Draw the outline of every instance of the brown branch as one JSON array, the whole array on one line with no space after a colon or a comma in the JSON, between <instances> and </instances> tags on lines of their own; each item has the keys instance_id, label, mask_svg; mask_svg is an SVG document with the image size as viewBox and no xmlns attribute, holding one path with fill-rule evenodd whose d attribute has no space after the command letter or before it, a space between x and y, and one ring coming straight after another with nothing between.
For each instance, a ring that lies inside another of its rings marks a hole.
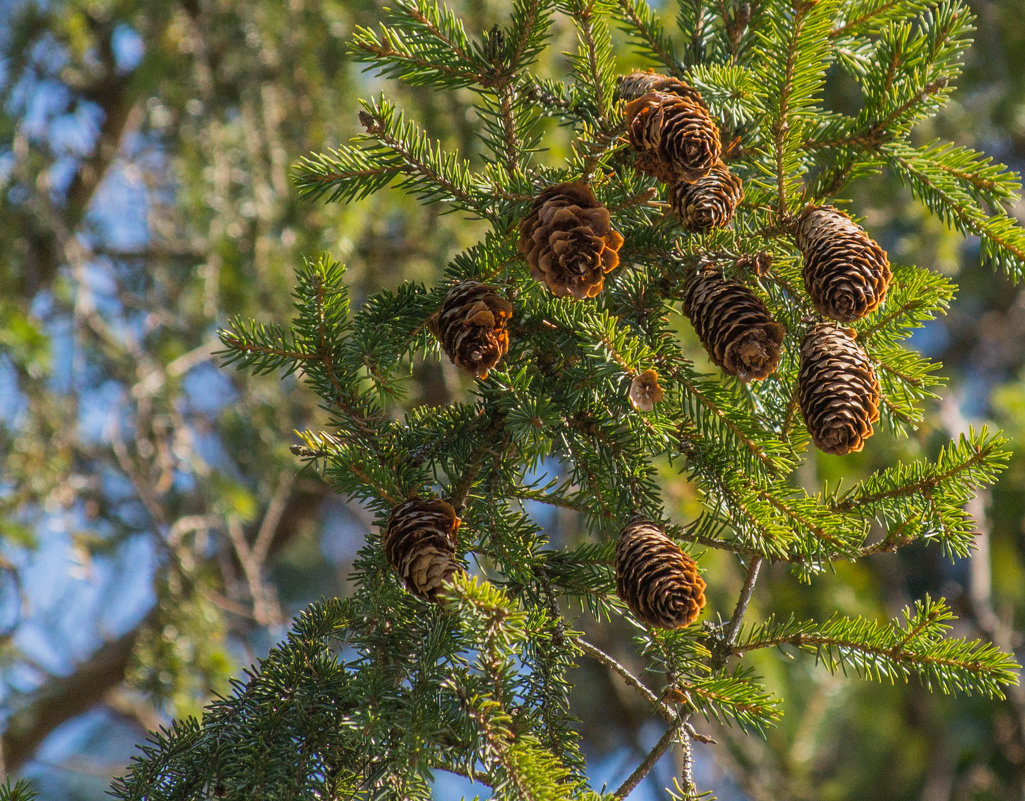
<instances>
[{"instance_id":1,"label":"brown branch","mask_svg":"<svg viewBox=\"0 0 1025 801\"><path fill-rule=\"evenodd\" d=\"M648 774L657 762L668 750L676 739L680 728L680 723L668 727L659 740L636 769L613 794L614 799L625 799Z\"/></svg>"},{"instance_id":2,"label":"brown branch","mask_svg":"<svg viewBox=\"0 0 1025 801\"><path fill-rule=\"evenodd\" d=\"M29 760L47 737L62 724L100 703L108 692L118 686L124 679L136 641L143 630L156 619L155 608L132 629L120 637L101 646L87 659L79 664L71 674L50 679L19 709L10 716L1 739L6 771L15 772Z\"/></svg>"}]
</instances>

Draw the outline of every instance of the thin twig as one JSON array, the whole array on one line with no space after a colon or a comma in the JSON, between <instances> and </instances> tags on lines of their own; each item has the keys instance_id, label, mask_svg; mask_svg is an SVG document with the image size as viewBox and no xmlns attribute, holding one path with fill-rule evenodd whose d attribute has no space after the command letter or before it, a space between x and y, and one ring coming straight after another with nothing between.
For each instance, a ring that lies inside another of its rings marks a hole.
<instances>
[{"instance_id":1,"label":"thin twig","mask_svg":"<svg viewBox=\"0 0 1025 801\"><path fill-rule=\"evenodd\" d=\"M763 556L757 555L751 561L743 587L728 628L724 638L724 644L727 649L731 648L737 637L742 621L750 600L759 572L760 567L763 561Z\"/></svg>"},{"instance_id":2,"label":"thin twig","mask_svg":"<svg viewBox=\"0 0 1025 801\"><path fill-rule=\"evenodd\" d=\"M586 654L603 664L617 674L642 695L668 722L673 723L677 722L677 716L670 707L662 701L629 670L613 657L582 638L576 638L572 641Z\"/></svg>"},{"instance_id":3,"label":"thin twig","mask_svg":"<svg viewBox=\"0 0 1025 801\"><path fill-rule=\"evenodd\" d=\"M650 771L657 762L672 745L677 738L682 725L678 721L676 724L669 726L655 745L637 768L613 794L614 799L623 799L631 793Z\"/></svg>"},{"instance_id":4,"label":"thin twig","mask_svg":"<svg viewBox=\"0 0 1025 801\"><path fill-rule=\"evenodd\" d=\"M684 790L689 796L697 797L697 787L693 777L694 761L691 740L693 729L685 722L678 730L678 739L681 746L682 758L680 774L681 784Z\"/></svg>"}]
</instances>

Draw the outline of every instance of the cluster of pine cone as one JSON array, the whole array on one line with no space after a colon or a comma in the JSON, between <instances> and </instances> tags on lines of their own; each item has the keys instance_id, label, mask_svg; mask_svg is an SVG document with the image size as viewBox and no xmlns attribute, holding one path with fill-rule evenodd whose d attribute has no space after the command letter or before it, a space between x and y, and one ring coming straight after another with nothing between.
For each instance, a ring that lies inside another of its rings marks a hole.
<instances>
[{"instance_id":1,"label":"cluster of pine cone","mask_svg":"<svg viewBox=\"0 0 1025 801\"><path fill-rule=\"evenodd\" d=\"M668 205L686 232L703 232L729 225L743 197L742 182L722 160L720 132L699 92L680 80L648 71L623 76L618 86L636 169L666 183ZM533 276L556 297L593 298L603 290L605 276L618 266L623 237L613 228L610 214L587 183L577 181L548 187L538 194L519 225L518 249ZM880 384L868 357L851 332L830 321L812 324L801 343L797 401L815 445L826 453L841 454L860 451L879 416ZM838 208L813 206L804 209L793 225L795 242L802 255L805 287L818 314L842 323L862 318L883 303L891 276L886 252ZM703 264L685 287L683 308L711 359L723 372L742 381L763 380L777 371L786 332L761 300L743 283L727 278L715 264ZM693 623L703 606L705 585L694 562L656 523L637 519L622 530L616 553L617 592L637 618L649 625L675 629ZM433 601L445 582L461 569L456 557L456 534L460 522L452 506L439 498L407 500L393 509L383 537L386 556L411 591ZM482 380L508 352L513 305L496 288L473 280L454 285L427 324L454 364ZM648 412L664 396L654 369L635 375L628 396L636 409ZM755 259L758 275L768 268L768 253Z\"/></svg>"}]
</instances>

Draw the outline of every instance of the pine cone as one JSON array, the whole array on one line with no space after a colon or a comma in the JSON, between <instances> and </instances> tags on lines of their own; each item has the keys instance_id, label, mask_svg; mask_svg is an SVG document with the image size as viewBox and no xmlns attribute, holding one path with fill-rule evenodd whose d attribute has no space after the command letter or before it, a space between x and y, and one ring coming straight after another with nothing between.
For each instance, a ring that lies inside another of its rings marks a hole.
<instances>
[{"instance_id":1,"label":"pine cone","mask_svg":"<svg viewBox=\"0 0 1025 801\"><path fill-rule=\"evenodd\" d=\"M662 401L664 397L664 391L658 382L658 374L653 368L637 375L632 379L629 391L629 399L634 408L640 411L649 412L653 410L655 404Z\"/></svg>"},{"instance_id":2,"label":"pine cone","mask_svg":"<svg viewBox=\"0 0 1025 801\"><path fill-rule=\"evenodd\" d=\"M441 308L428 319L428 327L440 342L445 352L457 366L483 380L509 349L509 336L506 325L512 315L512 304L492 287L476 281L462 281L449 291Z\"/></svg>"},{"instance_id":3,"label":"pine cone","mask_svg":"<svg viewBox=\"0 0 1025 801\"><path fill-rule=\"evenodd\" d=\"M623 528L616 552L617 593L636 617L649 626L672 629L685 627L696 620L705 603L704 591L706 584L699 574L696 563L655 523L647 521L634 521Z\"/></svg>"},{"instance_id":4,"label":"pine cone","mask_svg":"<svg viewBox=\"0 0 1025 801\"><path fill-rule=\"evenodd\" d=\"M709 115L699 95L682 97L669 93L656 91L647 93L626 105L625 113L631 145L639 152L635 165L636 169L671 184L681 181L692 182L708 174L714 165L719 162L722 149L717 125Z\"/></svg>"},{"instance_id":5,"label":"pine cone","mask_svg":"<svg viewBox=\"0 0 1025 801\"><path fill-rule=\"evenodd\" d=\"M599 203L590 187L581 181L550 187L539 194L526 217L520 223L518 249L525 257L533 277L544 282L556 297L569 295L581 299L593 297L603 289L604 275L619 265L618 251L624 238L611 228L609 211Z\"/></svg>"},{"instance_id":6,"label":"pine cone","mask_svg":"<svg viewBox=\"0 0 1025 801\"><path fill-rule=\"evenodd\" d=\"M808 332L801 346L801 361L798 379L798 401L806 424L816 446L826 453L840 455L863 450L864 440L873 434L873 425L879 418L880 384L864 350L845 330L829 323L819 323Z\"/></svg>"},{"instance_id":7,"label":"pine cone","mask_svg":"<svg viewBox=\"0 0 1025 801\"><path fill-rule=\"evenodd\" d=\"M650 69L646 71L636 71L624 76L619 76L616 97L621 100L631 101L651 92L660 92L677 95L679 97L689 97L704 106L700 93L680 79L660 74Z\"/></svg>"},{"instance_id":8,"label":"pine cone","mask_svg":"<svg viewBox=\"0 0 1025 801\"><path fill-rule=\"evenodd\" d=\"M816 308L821 314L840 321L851 321L864 316L878 307L884 300L891 277L887 254L865 231L842 212L832 207L811 206L804 209L797 222L796 241L803 255L805 286Z\"/></svg>"},{"instance_id":9,"label":"pine cone","mask_svg":"<svg viewBox=\"0 0 1025 801\"><path fill-rule=\"evenodd\" d=\"M742 182L721 161L714 166L707 175L691 183L682 181L670 185L668 197L669 204L686 231L700 232L723 227L729 224L743 196Z\"/></svg>"},{"instance_id":10,"label":"pine cone","mask_svg":"<svg viewBox=\"0 0 1025 801\"><path fill-rule=\"evenodd\" d=\"M456 534L461 521L450 504L440 499L411 499L400 504L392 510L383 538L384 551L389 564L398 572L411 592L429 600L434 600L439 590L455 573L463 571L455 557L457 542Z\"/></svg>"},{"instance_id":11,"label":"pine cone","mask_svg":"<svg viewBox=\"0 0 1025 801\"><path fill-rule=\"evenodd\" d=\"M765 305L744 285L724 278L718 269L706 268L691 280L684 294L683 311L690 319L698 336L713 362L725 372L744 381L764 379L773 373L778 365L785 332L783 327L773 319Z\"/></svg>"}]
</instances>

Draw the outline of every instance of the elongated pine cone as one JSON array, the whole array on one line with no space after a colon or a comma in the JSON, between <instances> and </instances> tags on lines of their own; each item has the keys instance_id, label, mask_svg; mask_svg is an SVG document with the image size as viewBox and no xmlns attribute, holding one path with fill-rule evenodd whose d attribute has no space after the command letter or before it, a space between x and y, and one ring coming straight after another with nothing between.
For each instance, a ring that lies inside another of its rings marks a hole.
<instances>
[{"instance_id":1,"label":"elongated pine cone","mask_svg":"<svg viewBox=\"0 0 1025 801\"><path fill-rule=\"evenodd\" d=\"M639 154L635 163L636 169L671 184L681 181L692 182L708 174L714 165L719 162L722 148L717 124L710 116L699 95L682 97L675 94L655 91L646 94L629 103L625 110L629 138L632 146Z\"/></svg>"},{"instance_id":2,"label":"elongated pine cone","mask_svg":"<svg viewBox=\"0 0 1025 801\"><path fill-rule=\"evenodd\" d=\"M891 277L887 253L860 227L837 208L812 206L804 209L797 221L796 241L804 260L803 271L805 286L817 310L825 316L841 321L851 321L864 316L877 308L884 300Z\"/></svg>"},{"instance_id":3,"label":"elongated pine cone","mask_svg":"<svg viewBox=\"0 0 1025 801\"><path fill-rule=\"evenodd\" d=\"M616 550L617 593L638 619L650 626L672 629L685 627L695 621L705 604L704 592L706 584L700 576L695 561L688 555L655 523L647 521L633 521L623 529Z\"/></svg>"},{"instance_id":4,"label":"elongated pine cone","mask_svg":"<svg viewBox=\"0 0 1025 801\"><path fill-rule=\"evenodd\" d=\"M524 256L534 278L545 283L552 293L558 297L570 295L579 299L594 297L602 290L605 275L619 265L618 251L624 238L612 228L609 211L599 203L589 185L580 181L551 187L539 193L526 217L520 222L518 248Z\"/></svg>"},{"instance_id":5,"label":"elongated pine cone","mask_svg":"<svg viewBox=\"0 0 1025 801\"><path fill-rule=\"evenodd\" d=\"M662 92L676 95L680 97L689 97L704 105L699 92L680 79L660 74L650 70L644 71L636 71L618 78L617 93L617 99L631 101L651 92Z\"/></svg>"},{"instance_id":6,"label":"elongated pine cone","mask_svg":"<svg viewBox=\"0 0 1025 801\"><path fill-rule=\"evenodd\" d=\"M800 409L815 445L824 452L837 455L861 451L865 440L873 434L873 425L879 418L880 384L864 350L845 330L829 323L818 323L808 332L801 347L797 393Z\"/></svg>"},{"instance_id":7,"label":"elongated pine cone","mask_svg":"<svg viewBox=\"0 0 1025 801\"><path fill-rule=\"evenodd\" d=\"M691 183L683 181L670 185L668 203L686 231L701 232L727 226L732 219L736 209L743 197L742 181L730 171L721 161L707 175Z\"/></svg>"},{"instance_id":8,"label":"elongated pine cone","mask_svg":"<svg viewBox=\"0 0 1025 801\"><path fill-rule=\"evenodd\" d=\"M398 572L411 592L429 600L434 600L438 592L449 579L463 569L456 560L457 532L460 522L452 506L443 500L436 499L412 499L399 504L392 510L383 538L384 551L389 564Z\"/></svg>"},{"instance_id":9,"label":"elongated pine cone","mask_svg":"<svg viewBox=\"0 0 1025 801\"><path fill-rule=\"evenodd\" d=\"M785 331L782 325L775 321L762 301L743 284L724 278L719 270L709 267L694 277L685 290L683 308L713 362L725 372L744 381L765 379L775 371L779 362Z\"/></svg>"},{"instance_id":10,"label":"elongated pine cone","mask_svg":"<svg viewBox=\"0 0 1025 801\"><path fill-rule=\"evenodd\" d=\"M489 372L507 352L509 347L509 336L506 326L512 315L513 305L492 287L476 281L462 281L449 291L441 308L428 319L428 327L440 342L445 352L456 365L465 371L482 379L486 378Z\"/></svg>"}]
</instances>

